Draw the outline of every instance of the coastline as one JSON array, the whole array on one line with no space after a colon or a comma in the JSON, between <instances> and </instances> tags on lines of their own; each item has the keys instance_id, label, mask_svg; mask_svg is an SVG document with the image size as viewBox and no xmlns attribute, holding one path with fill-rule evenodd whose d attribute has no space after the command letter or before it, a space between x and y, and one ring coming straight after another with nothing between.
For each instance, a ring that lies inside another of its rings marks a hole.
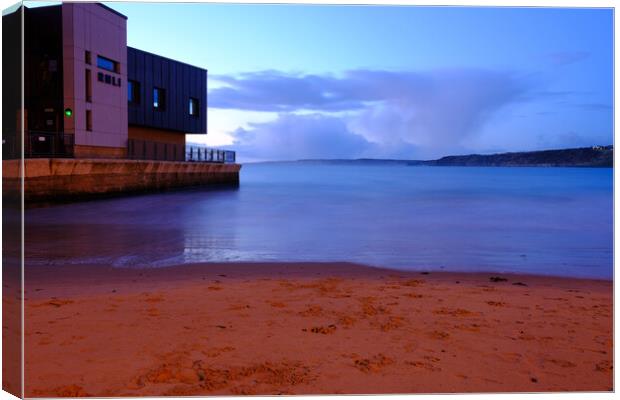
<instances>
[{"instance_id":1,"label":"coastline","mask_svg":"<svg viewBox=\"0 0 620 400\"><path fill-rule=\"evenodd\" d=\"M188 265L155 269L121 269L102 266L26 267L26 396L131 396L154 395L413 393L586 391L612 391L612 315L613 281L495 273L409 272L381 269L346 263L224 263Z\"/></svg>"}]
</instances>

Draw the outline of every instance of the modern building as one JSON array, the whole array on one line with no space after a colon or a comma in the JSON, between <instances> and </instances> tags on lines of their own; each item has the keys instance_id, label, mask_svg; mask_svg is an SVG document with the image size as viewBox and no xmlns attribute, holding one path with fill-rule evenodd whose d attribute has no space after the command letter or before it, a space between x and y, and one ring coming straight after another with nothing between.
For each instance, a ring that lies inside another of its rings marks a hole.
<instances>
[{"instance_id":1,"label":"modern building","mask_svg":"<svg viewBox=\"0 0 620 400\"><path fill-rule=\"evenodd\" d=\"M23 10L24 50L24 100L23 112L24 152L27 157L50 157L144 159L185 161L185 134L207 134L207 70L178 61L127 46L127 17L100 3L63 3L58 5L31 8L21 7L3 15L3 55L6 60L18 60L21 55L20 31ZM21 62L13 62L3 67L3 115L3 155L7 158L20 140L22 109L20 91Z\"/></svg>"}]
</instances>

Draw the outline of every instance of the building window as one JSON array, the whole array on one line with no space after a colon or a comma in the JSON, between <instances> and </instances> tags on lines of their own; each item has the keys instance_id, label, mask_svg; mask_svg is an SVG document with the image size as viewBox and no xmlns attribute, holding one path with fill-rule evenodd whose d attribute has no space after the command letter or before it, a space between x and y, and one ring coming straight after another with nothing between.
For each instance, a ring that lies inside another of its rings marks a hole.
<instances>
[{"instance_id":1,"label":"building window","mask_svg":"<svg viewBox=\"0 0 620 400\"><path fill-rule=\"evenodd\" d=\"M199 114L199 102L197 99L189 97L189 115L192 116L198 116Z\"/></svg>"},{"instance_id":2,"label":"building window","mask_svg":"<svg viewBox=\"0 0 620 400\"><path fill-rule=\"evenodd\" d=\"M91 70L86 68L85 73L85 93L87 103L92 101L92 85Z\"/></svg>"},{"instance_id":3,"label":"building window","mask_svg":"<svg viewBox=\"0 0 620 400\"><path fill-rule=\"evenodd\" d=\"M136 81L128 80L128 102L134 104L139 104L140 102L140 83Z\"/></svg>"},{"instance_id":4,"label":"building window","mask_svg":"<svg viewBox=\"0 0 620 400\"><path fill-rule=\"evenodd\" d=\"M153 108L161 111L165 110L166 102L166 92L164 89L155 87L153 90Z\"/></svg>"},{"instance_id":5,"label":"building window","mask_svg":"<svg viewBox=\"0 0 620 400\"><path fill-rule=\"evenodd\" d=\"M92 131L92 111L90 110L86 110L86 130L88 131Z\"/></svg>"},{"instance_id":6,"label":"building window","mask_svg":"<svg viewBox=\"0 0 620 400\"><path fill-rule=\"evenodd\" d=\"M119 73L120 73L120 68L119 63L110 59L98 55L97 58L97 65L98 67L112 72Z\"/></svg>"},{"instance_id":7,"label":"building window","mask_svg":"<svg viewBox=\"0 0 620 400\"><path fill-rule=\"evenodd\" d=\"M85 63L89 65L91 64L91 52L87 50L85 50Z\"/></svg>"}]
</instances>

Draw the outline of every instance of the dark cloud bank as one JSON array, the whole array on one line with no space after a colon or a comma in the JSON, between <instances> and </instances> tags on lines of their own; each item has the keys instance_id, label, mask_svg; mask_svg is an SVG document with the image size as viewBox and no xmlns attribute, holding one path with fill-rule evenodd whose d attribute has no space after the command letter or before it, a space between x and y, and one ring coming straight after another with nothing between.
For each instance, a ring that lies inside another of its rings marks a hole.
<instances>
[{"instance_id":1,"label":"dark cloud bank","mask_svg":"<svg viewBox=\"0 0 620 400\"><path fill-rule=\"evenodd\" d=\"M430 157L463 150L463 143L478 132L497 111L511 104L528 100L540 92L535 79L512 72L480 69L447 69L428 72L399 72L364 70L350 71L340 76L295 75L274 71L265 71L234 76L217 76L213 78L226 84L209 92L209 106L213 108L276 112L280 115L276 121L251 125L248 129L238 129L234 134L236 148L249 158L278 160L308 158L347 158L370 157L417 158Z\"/></svg>"}]
</instances>

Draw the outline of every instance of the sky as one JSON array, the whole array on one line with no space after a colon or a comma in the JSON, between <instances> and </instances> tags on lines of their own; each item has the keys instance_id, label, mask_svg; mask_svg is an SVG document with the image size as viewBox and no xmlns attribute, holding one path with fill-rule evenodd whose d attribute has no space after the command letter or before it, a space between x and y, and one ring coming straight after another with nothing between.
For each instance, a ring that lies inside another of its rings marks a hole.
<instances>
[{"instance_id":1,"label":"sky","mask_svg":"<svg viewBox=\"0 0 620 400\"><path fill-rule=\"evenodd\" d=\"M613 143L613 13L611 9L427 7L415 6L365 6L126 3L105 3L128 17L128 45L146 50L208 69L208 135L190 135L187 140L236 150L240 161L289 160L311 158L378 158L429 159L451 154L488 153L602 145Z\"/></svg>"}]
</instances>

